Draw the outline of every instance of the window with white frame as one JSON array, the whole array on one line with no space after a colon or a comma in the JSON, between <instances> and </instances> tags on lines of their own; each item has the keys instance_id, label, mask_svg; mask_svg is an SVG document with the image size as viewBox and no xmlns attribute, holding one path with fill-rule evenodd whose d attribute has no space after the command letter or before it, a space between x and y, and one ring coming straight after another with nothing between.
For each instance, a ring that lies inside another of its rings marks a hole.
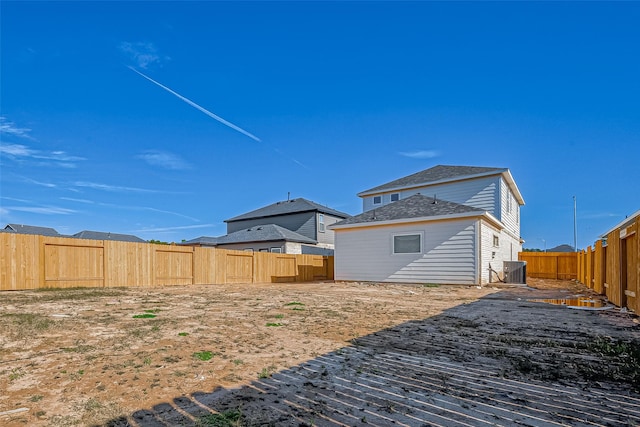
<instances>
[{"instance_id":1,"label":"window with white frame","mask_svg":"<svg viewBox=\"0 0 640 427\"><path fill-rule=\"evenodd\" d=\"M399 193L392 193L390 197L391 202L393 202L398 201L400 197Z\"/></svg>"},{"instance_id":2,"label":"window with white frame","mask_svg":"<svg viewBox=\"0 0 640 427\"><path fill-rule=\"evenodd\" d=\"M417 233L415 234L399 234L393 235L393 254L416 254L422 252L422 233Z\"/></svg>"},{"instance_id":3,"label":"window with white frame","mask_svg":"<svg viewBox=\"0 0 640 427\"><path fill-rule=\"evenodd\" d=\"M373 199L373 203L374 205L381 204L382 200L381 196L374 196Z\"/></svg>"},{"instance_id":4,"label":"window with white frame","mask_svg":"<svg viewBox=\"0 0 640 427\"><path fill-rule=\"evenodd\" d=\"M325 232L324 214L318 214L318 231L321 232Z\"/></svg>"},{"instance_id":5,"label":"window with white frame","mask_svg":"<svg viewBox=\"0 0 640 427\"><path fill-rule=\"evenodd\" d=\"M282 248L280 247L272 247L270 250L270 252L275 253L282 253Z\"/></svg>"},{"instance_id":6,"label":"window with white frame","mask_svg":"<svg viewBox=\"0 0 640 427\"><path fill-rule=\"evenodd\" d=\"M499 247L499 236L497 235L493 235L493 246L495 247Z\"/></svg>"},{"instance_id":7,"label":"window with white frame","mask_svg":"<svg viewBox=\"0 0 640 427\"><path fill-rule=\"evenodd\" d=\"M510 213L512 208L512 198L511 193L508 193L507 196L507 212Z\"/></svg>"}]
</instances>

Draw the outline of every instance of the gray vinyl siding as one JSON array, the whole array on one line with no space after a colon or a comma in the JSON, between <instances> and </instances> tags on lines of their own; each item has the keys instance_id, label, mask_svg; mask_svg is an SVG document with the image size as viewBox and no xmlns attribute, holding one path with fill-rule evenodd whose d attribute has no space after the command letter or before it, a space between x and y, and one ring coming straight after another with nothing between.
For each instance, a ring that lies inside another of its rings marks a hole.
<instances>
[{"instance_id":1,"label":"gray vinyl siding","mask_svg":"<svg viewBox=\"0 0 640 427\"><path fill-rule=\"evenodd\" d=\"M369 196L363 198L363 212L391 203L391 194L400 193L400 199L404 199L418 193L430 197L436 196L436 198L457 203L479 208L494 214L499 211L500 197L499 199L500 183L503 181L501 176L491 176L487 177L479 178L463 181L426 186L400 191L394 191L386 193L376 194L382 197L382 203L378 205L373 204L373 195Z\"/></svg>"},{"instance_id":2,"label":"gray vinyl siding","mask_svg":"<svg viewBox=\"0 0 640 427\"><path fill-rule=\"evenodd\" d=\"M476 236L479 219L463 219L461 220L416 223L377 227L365 227L336 230L335 265L335 279L351 281L373 281L411 283L472 284L477 283L477 249ZM418 254L393 254L393 237L397 234L422 234L422 252Z\"/></svg>"},{"instance_id":3,"label":"gray vinyl siding","mask_svg":"<svg viewBox=\"0 0 640 427\"><path fill-rule=\"evenodd\" d=\"M299 213L251 219L235 221L227 223L227 234L244 229L251 228L255 226L270 224L275 224L315 240L317 239L315 225L316 215L315 211Z\"/></svg>"},{"instance_id":4,"label":"gray vinyl siding","mask_svg":"<svg viewBox=\"0 0 640 427\"><path fill-rule=\"evenodd\" d=\"M341 221L343 218L334 217L327 214L324 214L325 231L323 232L318 231L317 236L317 240L319 244L323 244L334 245L334 231L329 229L329 225L335 224L337 222ZM320 213L316 213L316 215L320 215Z\"/></svg>"}]
</instances>

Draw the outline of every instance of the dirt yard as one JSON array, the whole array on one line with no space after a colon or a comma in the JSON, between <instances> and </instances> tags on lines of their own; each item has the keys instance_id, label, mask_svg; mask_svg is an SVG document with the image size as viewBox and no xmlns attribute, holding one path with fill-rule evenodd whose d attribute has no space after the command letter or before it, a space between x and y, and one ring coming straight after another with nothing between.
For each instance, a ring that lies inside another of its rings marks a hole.
<instances>
[{"instance_id":1,"label":"dirt yard","mask_svg":"<svg viewBox=\"0 0 640 427\"><path fill-rule=\"evenodd\" d=\"M640 328L636 316L616 309L597 311L578 310L528 300L592 294L580 284L530 279L529 287L434 286L343 283L187 286L144 289L88 289L0 292L0 426L136 425L141 426L234 426L257 425L287 426L360 425L444 426L511 425L640 425Z\"/></svg>"}]
</instances>

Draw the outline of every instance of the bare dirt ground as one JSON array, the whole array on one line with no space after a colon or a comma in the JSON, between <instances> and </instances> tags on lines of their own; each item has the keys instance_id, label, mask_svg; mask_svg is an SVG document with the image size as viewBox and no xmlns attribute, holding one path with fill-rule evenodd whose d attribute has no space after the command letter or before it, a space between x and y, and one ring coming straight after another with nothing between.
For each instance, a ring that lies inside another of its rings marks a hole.
<instances>
[{"instance_id":1,"label":"bare dirt ground","mask_svg":"<svg viewBox=\"0 0 640 427\"><path fill-rule=\"evenodd\" d=\"M577 283L529 279L529 287L424 286L360 283L325 283L189 286L137 289L87 289L5 292L0 294L0 426L136 425L141 426L245 426L378 425L425 426L530 425L535 426L640 425L640 328L635 315L615 309L602 311L577 310L528 300L593 294Z\"/></svg>"}]
</instances>

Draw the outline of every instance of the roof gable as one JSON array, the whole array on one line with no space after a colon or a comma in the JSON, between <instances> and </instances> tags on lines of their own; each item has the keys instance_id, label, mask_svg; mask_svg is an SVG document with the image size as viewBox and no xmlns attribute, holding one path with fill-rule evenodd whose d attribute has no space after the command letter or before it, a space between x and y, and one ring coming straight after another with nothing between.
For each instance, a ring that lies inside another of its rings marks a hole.
<instances>
[{"instance_id":1,"label":"roof gable","mask_svg":"<svg viewBox=\"0 0 640 427\"><path fill-rule=\"evenodd\" d=\"M363 197L392 191L453 182L496 175L502 175L514 194L519 204L524 205L524 200L508 168L465 166L438 165L431 168L395 180L361 192L356 195Z\"/></svg>"},{"instance_id":2,"label":"roof gable","mask_svg":"<svg viewBox=\"0 0 640 427\"><path fill-rule=\"evenodd\" d=\"M365 212L334 224L329 227L354 224L371 223L393 221L418 218L474 213L481 215L486 212L482 209L425 196L420 194L409 197Z\"/></svg>"},{"instance_id":3,"label":"roof gable","mask_svg":"<svg viewBox=\"0 0 640 427\"><path fill-rule=\"evenodd\" d=\"M395 180L364 191L358 194L360 196L368 193L379 192L407 187L414 187L423 185L447 182L479 176L501 173L507 169L502 168L488 167L460 166L438 165L431 168Z\"/></svg>"},{"instance_id":4,"label":"roof gable","mask_svg":"<svg viewBox=\"0 0 640 427\"><path fill-rule=\"evenodd\" d=\"M335 216L341 218L348 218L350 215L330 208L308 200L303 198L289 199L291 200L280 201L272 204L226 220L223 222L231 222L243 220L260 218L304 212L315 211Z\"/></svg>"}]
</instances>

